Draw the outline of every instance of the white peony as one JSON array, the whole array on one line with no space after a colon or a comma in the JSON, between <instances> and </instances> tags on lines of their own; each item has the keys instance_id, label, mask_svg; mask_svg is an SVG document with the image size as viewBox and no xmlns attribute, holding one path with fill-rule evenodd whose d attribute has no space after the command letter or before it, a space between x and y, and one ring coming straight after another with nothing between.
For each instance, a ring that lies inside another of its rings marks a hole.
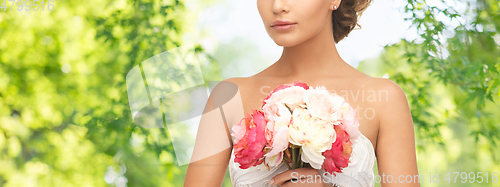
<instances>
[{"instance_id":1,"label":"white peony","mask_svg":"<svg viewBox=\"0 0 500 187\"><path fill-rule=\"evenodd\" d=\"M301 156L301 160L306 163L309 163L313 168L317 169L321 169L321 167L325 158L322 154L325 151L331 149L332 145L336 138L336 134L332 124L329 122L321 119L317 117L311 115L309 111L299 106L298 106L293 109L292 122L289 127L289 139L290 143L301 147L303 151Z\"/></svg>"},{"instance_id":2,"label":"white peony","mask_svg":"<svg viewBox=\"0 0 500 187\"><path fill-rule=\"evenodd\" d=\"M343 114L349 109L344 105L345 101L342 97L334 93L330 94L325 87L317 87L314 89L308 89L304 94L304 101L307 105L307 109L310 111L311 115L330 122L336 125L338 125L342 119Z\"/></svg>"}]
</instances>

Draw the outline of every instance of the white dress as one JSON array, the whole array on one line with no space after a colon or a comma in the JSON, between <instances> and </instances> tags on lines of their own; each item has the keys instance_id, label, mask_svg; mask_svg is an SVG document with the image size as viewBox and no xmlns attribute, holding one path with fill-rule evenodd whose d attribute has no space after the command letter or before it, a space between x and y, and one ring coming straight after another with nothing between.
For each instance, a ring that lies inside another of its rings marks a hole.
<instances>
[{"instance_id":1,"label":"white dress","mask_svg":"<svg viewBox=\"0 0 500 187\"><path fill-rule=\"evenodd\" d=\"M330 184L342 187L373 187L375 184L373 169L374 169L375 155L373 146L370 140L360 133L360 137L354 141L352 147L353 149L348 167L344 168L342 173L336 173L336 176L327 173L322 169L319 170L320 174L325 177L324 181L331 181ZM233 150L228 168L231 180L234 187L270 187L269 182L274 176L289 169L287 167L284 163L282 163L276 167L271 167L269 172L262 164L261 167L251 167L247 169L243 169L239 168L239 163L234 163L234 150Z\"/></svg>"}]
</instances>

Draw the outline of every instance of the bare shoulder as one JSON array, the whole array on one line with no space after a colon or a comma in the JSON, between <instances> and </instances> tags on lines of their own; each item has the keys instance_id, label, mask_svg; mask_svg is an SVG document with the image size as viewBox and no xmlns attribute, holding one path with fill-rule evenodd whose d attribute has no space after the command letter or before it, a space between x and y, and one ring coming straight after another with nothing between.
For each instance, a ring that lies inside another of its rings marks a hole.
<instances>
[{"instance_id":1,"label":"bare shoulder","mask_svg":"<svg viewBox=\"0 0 500 187\"><path fill-rule=\"evenodd\" d=\"M395 82L391 80L386 78L376 77L371 76L360 71L356 69L352 73L352 80L354 80L353 84L364 85L368 85L364 88L372 90L384 91L388 93L390 97L394 97L394 99L398 99L399 100L403 98L405 98L405 94L402 88Z\"/></svg>"},{"instance_id":2,"label":"bare shoulder","mask_svg":"<svg viewBox=\"0 0 500 187\"><path fill-rule=\"evenodd\" d=\"M391 103L398 102L402 102L406 103L407 102L406 95L403 89L395 82L391 80L386 78L370 77L368 81L373 89L375 89L386 92L387 94L390 99L386 101L389 102L393 102Z\"/></svg>"},{"instance_id":3,"label":"bare shoulder","mask_svg":"<svg viewBox=\"0 0 500 187\"><path fill-rule=\"evenodd\" d=\"M389 79L385 78L374 78L379 85L381 87L400 94L404 94L404 93L401 87L395 82Z\"/></svg>"},{"instance_id":4,"label":"bare shoulder","mask_svg":"<svg viewBox=\"0 0 500 187\"><path fill-rule=\"evenodd\" d=\"M227 124L227 128L230 129L240 121L244 116L244 105L245 107L244 99L247 94L251 88L250 82L252 82L249 78L245 77L234 77L232 78L225 79L217 84L213 89L210 94L209 100L213 108L217 108L222 107Z\"/></svg>"},{"instance_id":5,"label":"bare shoulder","mask_svg":"<svg viewBox=\"0 0 500 187\"><path fill-rule=\"evenodd\" d=\"M234 98L240 94L244 93L246 90L247 85L248 87L248 82L247 78L241 77L232 77L234 78L229 78L219 82L215 86L212 90L209 98L214 106L215 107L220 107L224 104L226 104Z\"/></svg>"},{"instance_id":6,"label":"bare shoulder","mask_svg":"<svg viewBox=\"0 0 500 187\"><path fill-rule=\"evenodd\" d=\"M386 78L371 77L369 78L363 78L364 85L370 85L365 87L365 89L377 91L376 92L379 96L376 102L372 102L371 105L373 107L378 111L377 113L378 119L382 121L387 120L394 117L398 115L403 115L407 116L410 112L408 100L404 91L397 83L391 80Z\"/></svg>"},{"instance_id":7,"label":"bare shoulder","mask_svg":"<svg viewBox=\"0 0 500 187\"><path fill-rule=\"evenodd\" d=\"M252 77L231 77L233 78L229 78L222 81L223 82L229 82L235 84L240 89L244 87L242 86L248 85L251 78Z\"/></svg>"},{"instance_id":8,"label":"bare shoulder","mask_svg":"<svg viewBox=\"0 0 500 187\"><path fill-rule=\"evenodd\" d=\"M388 101L378 102L377 105L378 109L376 109L378 113L379 130L377 135L376 152L378 172L393 176L404 176L409 175L413 176L418 175L415 148L414 126L411 113L404 90L395 82L389 79L383 78L374 78L372 81L374 86L387 92L388 97ZM404 186L419 186L418 183L410 183ZM383 184L383 186L388 185L392 185L390 184ZM394 186L400 186L399 184Z\"/></svg>"},{"instance_id":9,"label":"bare shoulder","mask_svg":"<svg viewBox=\"0 0 500 187\"><path fill-rule=\"evenodd\" d=\"M250 91L255 88L257 81L256 81L257 79L253 77L234 77L223 80L222 82L225 82L225 84L229 84L235 86L236 90L240 92L241 94L246 93Z\"/></svg>"},{"instance_id":10,"label":"bare shoulder","mask_svg":"<svg viewBox=\"0 0 500 187\"><path fill-rule=\"evenodd\" d=\"M380 115L379 118L382 129L384 125L385 126L400 125L404 123L397 124L387 123L389 121L403 121L408 124L412 124L411 112L409 106L408 100L404 91L397 83L389 79L383 78L373 78L372 82L374 86L388 94L387 95L387 99L376 103Z\"/></svg>"},{"instance_id":11,"label":"bare shoulder","mask_svg":"<svg viewBox=\"0 0 500 187\"><path fill-rule=\"evenodd\" d=\"M211 96L216 96L218 97L222 95L225 95L225 93L233 93L241 89L242 86L245 85L245 78L243 77L235 77L231 78L225 79L215 85L211 93Z\"/></svg>"},{"instance_id":12,"label":"bare shoulder","mask_svg":"<svg viewBox=\"0 0 500 187\"><path fill-rule=\"evenodd\" d=\"M220 107L222 107L222 105L226 105L227 107L228 102L232 100L237 94L240 89L240 85L242 85L241 81L237 78L230 78L221 81L214 85L214 86L211 90L203 113L206 113Z\"/></svg>"}]
</instances>

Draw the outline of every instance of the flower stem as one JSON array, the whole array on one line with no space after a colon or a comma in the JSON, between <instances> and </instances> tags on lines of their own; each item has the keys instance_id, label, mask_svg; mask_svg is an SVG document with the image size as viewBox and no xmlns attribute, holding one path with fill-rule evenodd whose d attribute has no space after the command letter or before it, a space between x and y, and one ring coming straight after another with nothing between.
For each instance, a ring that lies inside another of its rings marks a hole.
<instances>
[{"instance_id":1,"label":"flower stem","mask_svg":"<svg viewBox=\"0 0 500 187\"><path fill-rule=\"evenodd\" d=\"M289 170L291 170L292 169L289 164L288 161L291 161L287 159L289 158L284 157L285 159L284 163L285 163Z\"/></svg>"},{"instance_id":2,"label":"flower stem","mask_svg":"<svg viewBox=\"0 0 500 187\"><path fill-rule=\"evenodd\" d=\"M283 157L285 163L289 170L291 170L292 169L289 164L288 162L291 162L290 158L286 156L286 153L285 154ZM290 150L287 150L289 149L285 150L285 152L287 152Z\"/></svg>"},{"instance_id":3,"label":"flower stem","mask_svg":"<svg viewBox=\"0 0 500 187\"><path fill-rule=\"evenodd\" d=\"M300 168L300 161L301 163L300 155L299 150L300 152L300 146L299 148L295 148L293 149L295 161L294 164L294 169L299 168Z\"/></svg>"},{"instance_id":4,"label":"flower stem","mask_svg":"<svg viewBox=\"0 0 500 187\"><path fill-rule=\"evenodd\" d=\"M300 160L300 168L303 168L304 166L304 162L301 162ZM301 156L302 153L302 149L300 148L299 156Z\"/></svg>"}]
</instances>

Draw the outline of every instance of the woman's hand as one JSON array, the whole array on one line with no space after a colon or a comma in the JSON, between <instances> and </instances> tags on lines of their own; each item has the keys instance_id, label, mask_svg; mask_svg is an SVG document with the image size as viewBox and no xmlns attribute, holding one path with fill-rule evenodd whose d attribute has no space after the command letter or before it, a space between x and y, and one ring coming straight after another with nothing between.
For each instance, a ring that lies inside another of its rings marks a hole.
<instances>
[{"instance_id":1,"label":"woman's hand","mask_svg":"<svg viewBox=\"0 0 500 187\"><path fill-rule=\"evenodd\" d=\"M305 167L307 168L300 168L296 169L288 170L273 177L270 182L271 185L278 185L284 187L333 187L330 184L324 183L323 178L317 169L311 168Z\"/></svg>"}]
</instances>

